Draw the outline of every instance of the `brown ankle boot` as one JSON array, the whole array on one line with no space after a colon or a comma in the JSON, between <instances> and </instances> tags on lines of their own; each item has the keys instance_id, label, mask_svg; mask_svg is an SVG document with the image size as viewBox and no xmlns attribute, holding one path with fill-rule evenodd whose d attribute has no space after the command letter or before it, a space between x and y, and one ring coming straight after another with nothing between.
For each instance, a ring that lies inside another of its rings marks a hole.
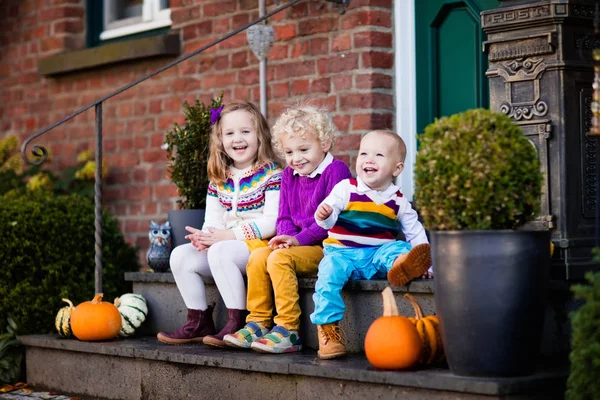
<instances>
[{"instance_id":1,"label":"brown ankle boot","mask_svg":"<svg viewBox=\"0 0 600 400\"><path fill-rule=\"evenodd\" d=\"M157 337L159 341L168 344L183 344L197 342L201 342L205 336L216 333L212 317L212 313L215 305L211 303L205 311L199 310L188 309L187 319L184 325L175 331L173 332L162 332L158 333Z\"/></svg>"},{"instance_id":2,"label":"brown ankle boot","mask_svg":"<svg viewBox=\"0 0 600 400\"><path fill-rule=\"evenodd\" d=\"M387 277L390 284L394 286L403 286L412 280L421 276L427 272L432 262L430 248L430 244L420 244L411 249L409 253L398 256L394 262L392 267L388 272Z\"/></svg>"},{"instance_id":3,"label":"brown ankle boot","mask_svg":"<svg viewBox=\"0 0 600 400\"><path fill-rule=\"evenodd\" d=\"M205 344L211 346L223 348L228 348L227 344L223 341L224 335L232 334L236 332L244 326L246 310L228 309L228 320L226 324L219 333L215 335L211 335L204 337L203 342Z\"/></svg>"},{"instance_id":4,"label":"brown ankle boot","mask_svg":"<svg viewBox=\"0 0 600 400\"><path fill-rule=\"evenodd\" d=\"M346 354L344 331L336 323L329 323L331 324L317 325L319 344L318 357L322 359L330 359L342 356Z\"/></svg>"}]
</instances>

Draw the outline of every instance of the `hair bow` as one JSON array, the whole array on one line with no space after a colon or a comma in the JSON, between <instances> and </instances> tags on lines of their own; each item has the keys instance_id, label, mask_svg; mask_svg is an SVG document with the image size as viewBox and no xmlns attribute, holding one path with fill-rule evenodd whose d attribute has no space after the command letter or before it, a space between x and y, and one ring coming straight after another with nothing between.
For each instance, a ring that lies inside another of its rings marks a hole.
<instances>
[{"instance_id":1,"label":"hair bow","mask_svg":"<svg viewBox=\"0 0 600 400\"><path fill-rule=\"evenodd\" d=\"M223 110L224 106L225 105L221 105L219 108L215 109L211 108L210 111L211 111L211 115L210 119L211 125L215 125L218 121L220 117L221 111Z\"/></svg>"}]
</instances>

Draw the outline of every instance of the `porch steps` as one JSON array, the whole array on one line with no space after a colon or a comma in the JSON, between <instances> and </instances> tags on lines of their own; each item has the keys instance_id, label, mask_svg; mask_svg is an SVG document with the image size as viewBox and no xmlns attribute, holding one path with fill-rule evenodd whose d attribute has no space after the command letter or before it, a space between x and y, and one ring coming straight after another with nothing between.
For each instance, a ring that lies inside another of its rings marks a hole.
<instances>
[{"instance_id":1,"label":"porch steps","mask_svg":"<svg viewBox=\"0 0 600 400\"><path fill-rule=\"evenodd\" d=\"M534 375L515 378L470 378L454 376L446 368L422 368L410 371L378 371L370 367L364 355L356 354L342 359L325 361L317 358L314 350L307 350L300 354L282 355L267 355L246 351L212 349L202 345L169 346L158 343L155 337L120 339L108 342L88 343L52 335L31 335L18 338L27 346L27 380L29 385L37 388L78 394L84 398L133 400L148 399L227 399L260 398L300 400L307 399L401 399L405 400L490 399L563 399L566 367L553 367L548 363L542 364Z\"/></svg>"},{"instance_id":2,"label":"porch steps","mask_svg":"<svg viewBox=\"0 0 600 400\"><path fill-rule=\"evenodd\" d=\"M150 336L162 331L174 331L186 321L187 311L171 273L132 273L125 273L125 279L133 283L133 292L143 295L148 302L149 314L147 320L140 328L139 334ZM362 280L360 281L351 281L345 286L342 294L347 308L346 314L340 325L346 334L348 351L354 353L363 351L364 338L369 327L375 319L383 314L381 291L389 284L383 280ZM416 280L403 287L393 288L400 313L407 316L414 316L413 307L402 297L405 292L413 295L422 308L425 315L435 314L435 307L433 293L433 284L431 280ZM302 309L300 333L304 346L313 349L319 348L316 328L311 322L309 316L314 310L313 294L316 278L298 278L301 311ZM217 330L226 323L227 312L212 278L204 278L208 301L216 303L214 314Z\"/></svg>"}]
</instances>

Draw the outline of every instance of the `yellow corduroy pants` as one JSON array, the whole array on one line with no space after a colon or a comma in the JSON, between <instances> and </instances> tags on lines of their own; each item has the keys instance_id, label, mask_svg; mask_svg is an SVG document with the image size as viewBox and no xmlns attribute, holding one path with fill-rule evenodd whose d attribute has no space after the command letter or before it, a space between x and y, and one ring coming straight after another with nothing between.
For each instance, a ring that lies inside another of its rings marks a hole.
<instances>
[{"instance_id":1,"label":"yellow corduroy pants","mask_svg":"<svg viewBox=\"0 0 600 400\"><path fill-rule=\"evenodd\" d=\"M261 322L267 327L271 327L271 321L275 305L277 314L274 319L274 324L282 326L288 330L298 330L300 326L300 319L301 311L299 303L298 283L297 276L316 276L318 271L318 265L323 256L323 250L321 246L297 246L285 249L272 250L268 247L257 248L251 252L246 271L248 279L247 302L247 308L250 313L247 318L246 322Z\"/></svg>"}]
</instances>

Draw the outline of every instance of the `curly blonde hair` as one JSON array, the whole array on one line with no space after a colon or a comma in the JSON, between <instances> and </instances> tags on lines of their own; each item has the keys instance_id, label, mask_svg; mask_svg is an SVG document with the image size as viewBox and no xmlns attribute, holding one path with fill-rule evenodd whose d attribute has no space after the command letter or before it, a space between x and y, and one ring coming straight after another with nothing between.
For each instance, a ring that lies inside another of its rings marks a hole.
<instances>
[{"instance_id":1,"label":"curly blonde hair","mask_svg":"<svg viewBox=\"0 0 600 400\"><path fill-rule=\"evenodd\" d=\"M247 102L234 102L226 105L221 112L218 120L213 126L210 139L210 151L207 172L209 180L214 183L221 183L226 181L230 165L232 165L232 161L225 151L222 139L222 124L223 116L229 113L240 110L246 111L250 114L255 125L255 129L258 139L258 151L253 164L255 167L270 164L280 164L279 160L272 146L271 136L268 124L266 120L259 110L254 104Z\"/></svg>"},{"instance_id":2,"label":"curly blonde hair","mask_svg":"<svg viewBox=\"0 0 600 400\"><path fill-rule=\"evenodd\" d=\"M286 135L289 137L299 136L304 138L307 132L315 134L320 143L329 143L329 150L332 150L336 137L339 136L339 132L333 122L331 117L325 108L318 108L314 106L303 104L305 105L297 105L287 109L277 120L272 131L272 140L273 146L278 153L283 154L281 143L281 136Z\"/></svg>"}]
</instances>

